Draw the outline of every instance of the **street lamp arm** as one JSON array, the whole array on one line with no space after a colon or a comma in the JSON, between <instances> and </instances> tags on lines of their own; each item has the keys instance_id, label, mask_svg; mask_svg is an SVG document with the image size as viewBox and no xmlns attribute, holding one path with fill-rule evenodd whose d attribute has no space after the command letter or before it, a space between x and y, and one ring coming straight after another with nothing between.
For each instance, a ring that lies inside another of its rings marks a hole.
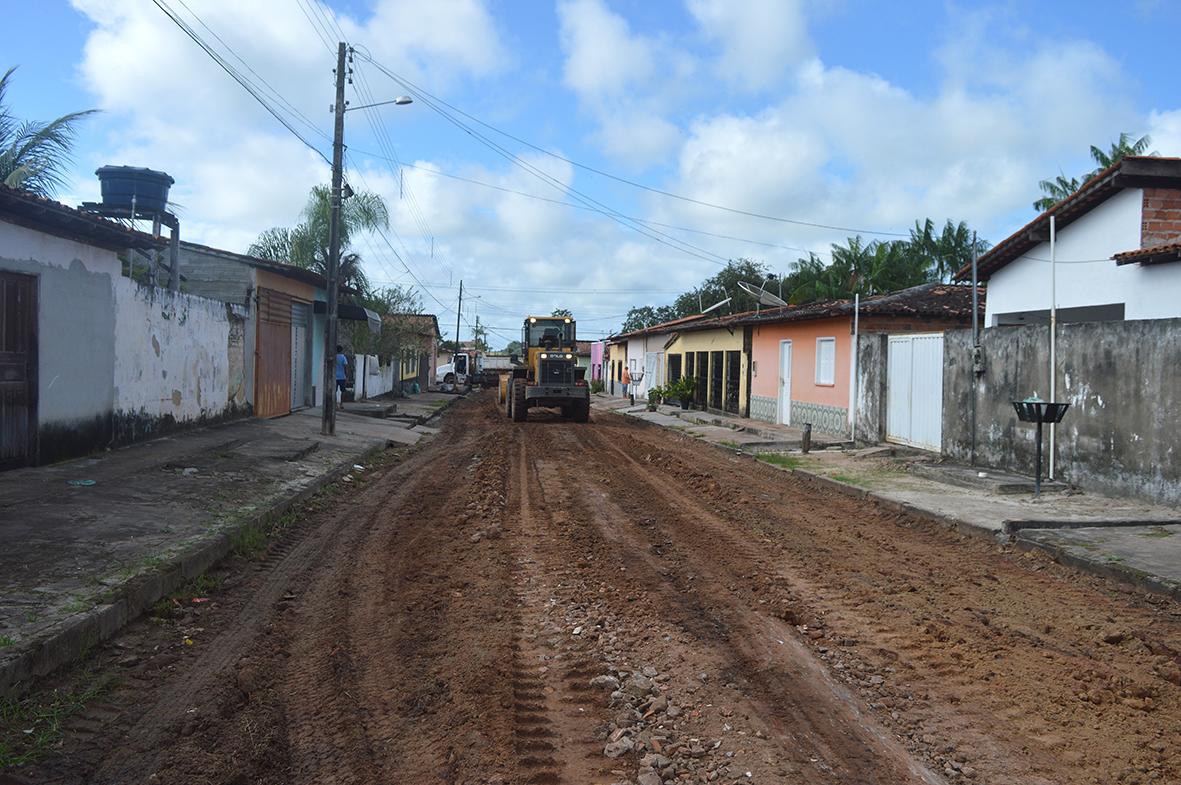
<instances>
[{"instance_id":1,"label":"street lamp arm","mask_svg":"<svg viewBox=\"0 0 1181 785\"><path fill-rule=\"evenodd\" d=\"M391 100L373 103L357 106L346 106L345 111L349 111L386 105L390 104L405 105L413 103L413 99L408 96L399 96Z\"/></svg>"}]
</instances>

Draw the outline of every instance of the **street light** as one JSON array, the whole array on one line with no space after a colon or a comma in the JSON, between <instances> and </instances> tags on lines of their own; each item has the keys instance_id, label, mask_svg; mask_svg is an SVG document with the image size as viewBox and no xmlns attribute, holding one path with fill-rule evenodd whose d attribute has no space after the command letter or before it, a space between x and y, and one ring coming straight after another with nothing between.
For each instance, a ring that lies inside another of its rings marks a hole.
<instances>
[{"instance_id":1,"label":"street light","mask_svg":"<svg viewBox=\"0 0 1181 785\"><path fill-rule=\"evenodd\" d=\"M374 107L392 104L399 105L405 105L413 103L413 99L409 96L403 95L390 100L357 106L346 106L344 111L349 111Z\"/></svg>"},{"instance_id":2,"label":"street light","mask_svg":"<svg viewBox=\"0 0 1181 785\"><path fill-rule=\"evenodd\" d=\"M347 45L341 41L338 45L336 76L336 99L333 105L334 121L329 252L326 280L327 288L327 321L325 333L325 360L323 372L323 384L324 388L321 432L325 435L334 435L336 422L335 381L335 348L338 332L339 267L340 259L340 215L342 199L351 196L351 188L342 193L346 187L343 183L344 121L345 112L351 109L360 109L389 104L404 105L412 103L410 96L400 96L391 100L353 107L347 107L344 95L345 90Z\"/></svg>"}]
</instances>

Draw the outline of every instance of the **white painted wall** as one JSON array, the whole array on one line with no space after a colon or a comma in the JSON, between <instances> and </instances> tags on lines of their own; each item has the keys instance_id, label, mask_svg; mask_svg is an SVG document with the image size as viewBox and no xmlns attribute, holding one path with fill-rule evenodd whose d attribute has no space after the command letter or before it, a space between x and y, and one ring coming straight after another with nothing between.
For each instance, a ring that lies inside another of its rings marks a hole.
<instances>
[{"instance_id":1,"label":"white painted wall","mask_svg":"<svg viewBox=\"0 0 1181 785\"><path fill-rule=\"evenodd\" d=\"M112 283L115 305L114 411L116 416L139 415L155 418L170 415L179 423L220 416L228 409L232 391L228 349L230 324L226 303L141 285L125 278L115 278Z\"/></svg>"},{"instance_id":2,"label":"white painted wall","mask_svg":"<svg viewBox=\"0 0 1181 785\"><path fill-rule=\"evenodd\" d=\"M1144 267L1137 265L1118 266L1110 257L1116 253L1140 248L1142 189L1123 190L1056 233L1056 287L1058 308L1124 303L1126 320L1181 317L1181 263ZM1028 253L1029 258L1018 259L992 275L987 284L985 325L993 326L996 314L1049 309L1051 294L1051 264L1036 259L1050 259L1049 242L1044 242Z\"/></svg>"},{"instance_id":3,"label":"white painted wall","mask_svg":"<svg viewBox=\"0 0 1181 785\"><path fill-rule=\"evenodd\" d=\"M14 224L0 221L0 255L8 258L34 260L43 265L68 269L78 262L90 273L104 273L116 276L121 274L122 266L115 252L62 238Z\"/></svg>"}]
</instances>

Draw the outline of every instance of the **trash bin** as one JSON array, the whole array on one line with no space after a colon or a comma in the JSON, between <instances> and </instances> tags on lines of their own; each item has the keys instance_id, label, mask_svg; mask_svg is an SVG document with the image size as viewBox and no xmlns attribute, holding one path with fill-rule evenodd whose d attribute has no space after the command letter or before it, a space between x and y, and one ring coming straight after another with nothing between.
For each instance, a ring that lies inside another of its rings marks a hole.
<instances>
[{"instance_id":1,"label":"trash bin","mask_svg":"<svg viewBox=\"0 0 1181 785\"><path fill-rule=\"evenodd\" d=\"M1057 402L1049 402L1038 399L1026 399L1021 401L1011 401L1020 421L1036 423L1035 496L1040 494L1040 483L1042 471L1042 423L1060 423L1071 403Z\"/></svg>"}]
</instances>

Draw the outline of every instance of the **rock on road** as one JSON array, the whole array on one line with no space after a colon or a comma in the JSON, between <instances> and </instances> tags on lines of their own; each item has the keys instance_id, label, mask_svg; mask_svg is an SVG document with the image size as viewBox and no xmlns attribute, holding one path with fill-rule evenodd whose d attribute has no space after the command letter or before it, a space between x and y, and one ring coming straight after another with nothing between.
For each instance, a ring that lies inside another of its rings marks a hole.
<instances>
[{"instance_id":1,"label":"rock on road","mask_svg":"<svg viewBox=\"0 0 1181 785\"><path fill-rule=\"evenodd\" d=\"M240 561L203 615L166 623L139 622L86 667L121 671L119 684L68 721L60 750L36 763L0 774L0 781L48 783L502 783L978 783L1173 783L1181 781L1181 621L1176 605L817 487L771 467L611 414L579 426L539 412L515 425L483 394L452 408L438 437L305 511L258 562ZM168 645L183 633L194 645Z\"/></svg>"}]
</instances>

